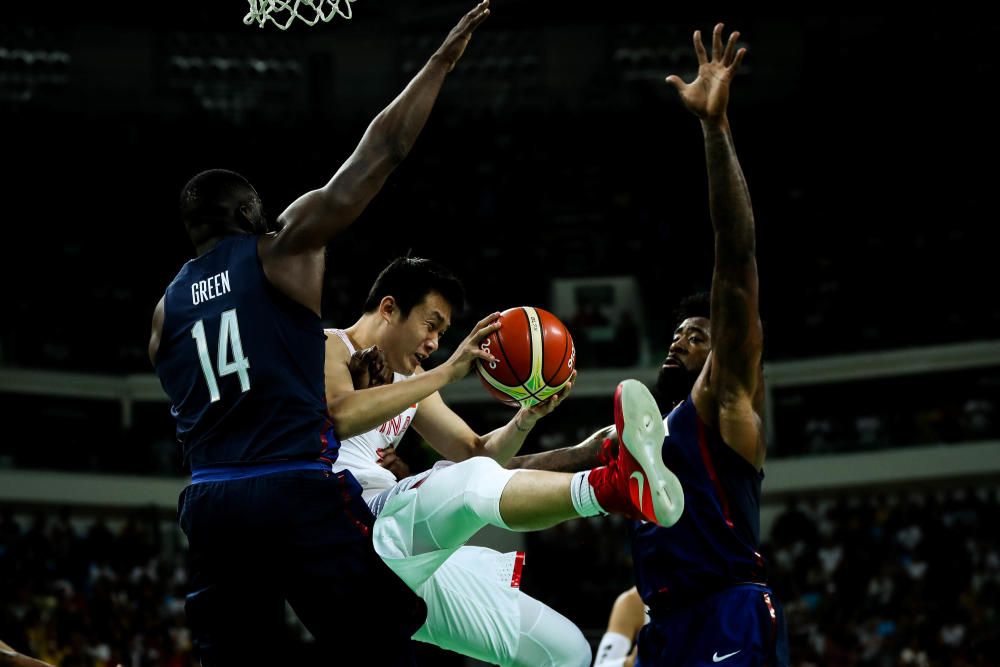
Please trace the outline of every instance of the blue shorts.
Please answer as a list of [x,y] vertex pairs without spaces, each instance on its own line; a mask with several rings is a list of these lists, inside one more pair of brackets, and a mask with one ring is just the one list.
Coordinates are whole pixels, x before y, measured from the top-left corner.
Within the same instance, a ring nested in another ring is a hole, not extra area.
[[200,476],[180,494],[178,519],[190,545],[189,585],[186,605],[187,619],[197,654],[205,667],[220,665],[276,665],[296,663],[291,653],[298,642],[286,641],[285,600],[316,639],[319,649],[326,657],[343,654],[345,646],[362,647],[370,664],[414,665],[411,636],[424,622],[427,607],[375,554],[369,533],[374,519],[361,496],[361,487],[349,472],[334,473],[314,466],[310,469],[271,471],[265,475],[222,478]]
[[635,666],[648,667],[667,665],[679,667],[786,667],[789,663],[787,633],[782,609],[767,586],[756,584],[742,584],[727,588],[687,605],[662,611],[650,609],[650,622],[643,627],[638,638],[638,656]]

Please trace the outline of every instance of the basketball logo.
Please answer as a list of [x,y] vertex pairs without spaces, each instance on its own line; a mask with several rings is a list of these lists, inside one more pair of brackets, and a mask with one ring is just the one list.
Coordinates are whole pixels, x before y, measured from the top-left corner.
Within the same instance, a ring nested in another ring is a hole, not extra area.
[[572,338],[564,324],[554,315],[542,309],[530,307],[518,307],[505,310],[500,317],[501,326],[481,343],[481,348],[495,357],[495,362],[477,361],[476,366],[480,379],[489,392],[499,400],[511,406],[532,407],[561,390],[569,380],[575,365],[575,349]]

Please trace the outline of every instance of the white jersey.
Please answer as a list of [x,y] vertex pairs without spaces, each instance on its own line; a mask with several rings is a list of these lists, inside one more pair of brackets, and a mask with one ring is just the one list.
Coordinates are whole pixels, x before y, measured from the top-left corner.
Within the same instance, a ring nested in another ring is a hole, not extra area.
[[[380,493],[393,487],[398,482],[392,473],[378,464],[378,450],[396,446],[411,423],[417,410],[417,404],[413,404],[401,413],[376,428],[364,433],[342,440],[338,457],[332,468],[336,472],[348,469],[363,487],[363,499],[369,501]],[[325,329],[328,335],[335,335],[343,341],[352,355],[356,349],[344,331],[339,329]],[[394,373],[394,382],[403,381],[408,377],[399,373]]]

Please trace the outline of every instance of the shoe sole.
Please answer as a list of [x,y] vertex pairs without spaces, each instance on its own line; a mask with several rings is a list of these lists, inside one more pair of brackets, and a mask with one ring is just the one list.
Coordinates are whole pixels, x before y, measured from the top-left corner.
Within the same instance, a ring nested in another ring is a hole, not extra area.
[[[653,506],[653,517],[648,510],[641,513],[649,519],[662,526],[667,527],[674,525],[682,515],[684,507],[684,495],[680,480],[663,464],[662,453],[665,431],[661,414],[655,400],[645,386],[637,380],[625,380],[617,387],[615,405],[615,422],[620,441],[643,470]],[[637,482],[637,490],[641,490],[641,483]],[[644,500],[640,497],[640,512]]]

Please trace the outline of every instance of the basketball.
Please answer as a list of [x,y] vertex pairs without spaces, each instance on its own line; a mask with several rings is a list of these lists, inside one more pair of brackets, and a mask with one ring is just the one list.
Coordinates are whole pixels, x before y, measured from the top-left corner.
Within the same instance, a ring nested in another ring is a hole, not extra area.
[[501,326],[481,343],[481,347],[497,358],[496,362],[476,361],[477,372],[484,386],[496,398],[506,404],[517,407],[532,407],[561,390],[569,380],[575,365],[575,347],[569,331],[556,316],[542,309],[530,307],[515,307],[502,312],[500,318]]

